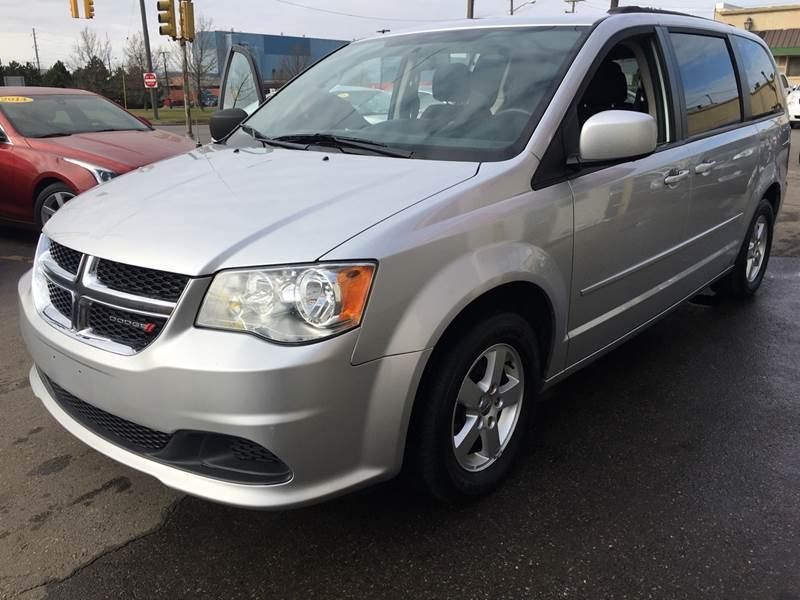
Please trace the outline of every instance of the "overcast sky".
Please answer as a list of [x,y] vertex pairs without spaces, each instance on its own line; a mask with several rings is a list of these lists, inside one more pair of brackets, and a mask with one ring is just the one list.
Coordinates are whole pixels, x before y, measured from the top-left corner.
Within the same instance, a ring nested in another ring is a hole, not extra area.
[[[365,37],[382,28],[401,30],[465,16],[466,0],[272,0],[195,0],[195,13],[201,13],[212,18],[217,29],[251,32],[349,39]],[[76,36],[83,27],[87,26],[104,37],[107,33],[115,49],[115,60],[119,61],[126,37],[142,29],[138,0],[95,0],[95,18],[91,20],[69,18],[69,0],[0,0],[0,58],[5,64],[12,60],[35,61],[31,28],[36,27],[42,68],[48,67],[57,60],[68,60]],[[641,0],[637,4],[680,10],[709,17],[713,15],[714,0],[664,0],[660,2]],[[562,0],[536,0],[536,4],[521,8],[520,15],[547,15],[562,11],[569,6]],[[476,0],[476,17],[508,14],[509,0]],[[160,45],[172,43],[158,35],[154,0],[145,0],[153,49]],[[578,14],[600,14],[607,8],[607,0],[583,0],[577,6]],[[348,13],[355,16],[338,15],[293,5],[291,3],[319,9]],[[518,6],[525,0],[516,0]]]

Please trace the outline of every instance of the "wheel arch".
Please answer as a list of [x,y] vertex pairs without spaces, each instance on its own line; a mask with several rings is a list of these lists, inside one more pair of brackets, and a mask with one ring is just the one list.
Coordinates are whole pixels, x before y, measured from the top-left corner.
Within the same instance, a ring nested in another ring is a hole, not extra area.
[[537,337],[541,372],[543,376],[548,370],[553,353],[556,318],[552,301],[543,288],[531,281],[517,280],[503,283],[486,291],[464,306],[448,323],[435,343],[428,364],[435,361],[436,354],[446,347],[462,328],[480,319],[499,312],[510,310],[519,314],[528,321],[536,333]]
[[780,208],[782,198],[781,197],[781,185],[777,182],[773,182],[765,191],[763,195],[770,203],[773,209],[774,214],[776,217]]

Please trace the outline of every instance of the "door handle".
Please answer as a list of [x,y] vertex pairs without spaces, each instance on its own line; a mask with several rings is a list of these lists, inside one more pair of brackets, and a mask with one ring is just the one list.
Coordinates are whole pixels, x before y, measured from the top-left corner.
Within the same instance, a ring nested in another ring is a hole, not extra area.
[[716,164],[716,161],[712,161],[708,162],[704,162],[699,164],[695,167],[695,173],[702,175],[707,175],[713,168]]
[[673,169],[670,175],[665,176],[664,183],[668,186],[674,186],[689,177],[690,171],[688,170],[681,170]]

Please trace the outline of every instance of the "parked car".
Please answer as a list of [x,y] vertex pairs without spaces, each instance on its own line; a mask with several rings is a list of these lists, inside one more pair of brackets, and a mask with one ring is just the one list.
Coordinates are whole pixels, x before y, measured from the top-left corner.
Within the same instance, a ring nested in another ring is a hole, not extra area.
[[76,89],[24,87],[2,87],[0,91],[0,179],[3,183],[3,192],[0,196],[0,218],[41,226],[66,202],[78,194],[138,167],[188,151],[194,144],[184,138],[154,129],[146,121],[138,119],[114,103],[96,94]]
[[[709,20],[629,7],[595,20],[579,14],[552,20],[486,19],[354,42],[304,72],[249,115],[239,107],[222,110],[211,118],[218,142],[83,194],[46,223],[31,271],[19,283],[23,335],[35,363],[30,376],[32,389],[60,424],[92,447],[183,492],[238,506],[274,508],[306,504],[391,477],[405,465],[438,497],[454,502],[484,495],[499,486],[525,448],[539,392],[588,364],[711,285],[724,297],[745,298],[757,293],[767,268],[776,214],[785,194],[790,132],[774,61],[760,37]],[[336,88],[355,84],[393,91],[385,120],[370,122]],[[430,78],[434,102],[421,111],[418,86]],[[262,89],[259,79],[241,74],[233,92]]]
[[790,91],[787,95],[787,105],[790,122],[792,128],[796,127],[800,122],[800,91],[796,88]]

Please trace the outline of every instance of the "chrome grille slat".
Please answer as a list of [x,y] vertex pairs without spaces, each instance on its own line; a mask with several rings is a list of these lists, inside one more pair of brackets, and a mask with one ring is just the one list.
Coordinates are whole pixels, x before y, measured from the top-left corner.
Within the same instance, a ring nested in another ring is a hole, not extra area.
[[[86,343],[120,354],[134,354],[146,348],[163,330],[190,278],[186,276],[147,269],[85,255],[50,241],[50,249],[41,256],[40,263],[46,282],[50,303],[41,313],[60,329],[73,337]],[[155,291],[160,297],[152,297],[110,287],[97,278],[97,267],[102,264],[111,265],[115,275],[114,284],[120,288],[124,287]],[[125,285],[125,270],[131,268],[133,273],[130,279],[135,285]],[[147,284],[146,277],[151,271],[158,280],[152,287]],[[76,271],[72,273],[66,268],[73,268],[76,255],[80,257]],[[50,253],[54,246],[56,255]],[[168,296],[174,300],[163,300]]]

